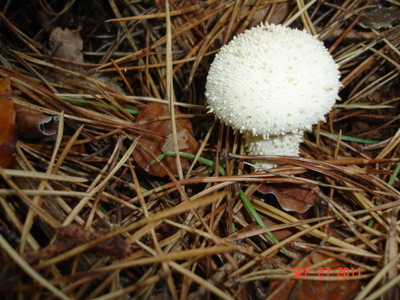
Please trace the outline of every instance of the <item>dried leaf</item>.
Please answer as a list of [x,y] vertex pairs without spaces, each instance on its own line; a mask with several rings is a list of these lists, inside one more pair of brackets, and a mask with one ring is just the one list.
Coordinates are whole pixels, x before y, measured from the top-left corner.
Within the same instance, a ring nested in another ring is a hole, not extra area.
[[[63,59],[80,63],[83,63],[83,56],[82,52],[83,46],[83,42],[81,37],[78,31],[67,29],[62,30],[59,26],[52,31],[49,41],[51,52],[55,56]],[[82,67],[72,64],[57,62],[56,64],[63,68],[73,71],[79,72],[82,71]]]
[[289,1],[285,1],[285,2],[276,3],[276,5],[272,15],[269,21],[269,23],[276,24],[280,24],[284,22],[284,21],[288,16],[289,15],[292,8],[290,3]]
[[15,111],[13,102],[11,98],[11,87],[9,78],[5,78],[0,81],[0,144],[0,167],[5,168],[10,168],[14,161],[14,155],[15,147],[17,139],[17,133],[15,121]]
[[[361,286],[358,280],[331,280],[333,276],[337,278],[336,271],[347,266],[336,260],[321,266],[316,271],[320,270],[320,275],[327,278],[327,281],[319,280],[307,280],[306,268],[312,265],[326,260],[329,257],[316,253],[314,253],[302,263],[297,270],[305,279],[301,281],[292,279],[287,282],[284,282],[280,279],[274,279],[270,281],[270,293],[272,293],[279,288],[279,292],[269,299],[273,300],[277,299],[281,300],[290,299],[317,299],[334,300],[339,299],[343,300],[352,299],[356,296],[360,289]],[[300,260],[296,260],[291,263],[292,268],[298,266]],[[328,268],[330,272],[328,276]],[[283,282],[284,285],[282,289]]]
[[[72,159],[74,159],[74,155],[70,155],[70,154],[74,154],[81,155],[85,152],[85,148],[83,144],[76,144],[78,145],[73,145],[70,149],[69,157]],[[62,145],[68,144],[71,139],[71,136],[65,136],[62,141]]]
[[[268,23],[275,24],[280,24],[286,19],[289,14],[291,9],[291,6],[288,1],[284,2],[276,3],[275,4],[273,12],[268,21]],[[256,26],[264,22],[272,7],[272,5],[268,5],[270,6],[263,7],[255,12],[251,20],[250,28],[251,27]],[[241,13],[245,13],[252,7],[246,6],[242,9]]]
[[48,259],[52,257],[56,256],[67,251],[73,247],[73,246],[66,242],[56,242],[58,243],[48,245],[48,246],[39,249],[39,250],[31,252],[26,252],[24,255],[24,259],[30,264],[35,264],[42,260]]
[[86,241],[90,240],[93,234],[93,233],[87,230],[83,227],[78,225],[72,225],[74,224],[58,228],[59,233],[58,240],[61,241],[72,241],[74,245],[78,243],[83,243]]
[[0,260],[1,264],[0,273],[0,293],[3,295],[9,295],[10,290],[15,286],[15,281],[20,277],[17,277],[21,275],[21,270],[15,262],[1,246],[0,249]]
[[300,213],[304,213],[311,207],[315,205],[318,197],[314,190],[318,187],[314,184],[310,183],[306,183],[302,185],[290,185],[288,184],[271,186],[273,185],[263,185],[259,187],[258,191],[264,194],[270,194],[274,195],[281,206],[284,210],[288,211],[292,211]]
[[393,6],[389,7],[377,6],[377,7],[367,10],[363,14],[360,19],[358,23],[361,27],[369,29],[376,29],[374,30],[387,29],[392,28],[400,19],[400,8]]
[[[142,110],[137,117],[136,122],[140,128],[155,133],[156,136],[150,135],[140,137],[140,144],[145,148],[156,156],[166,153],[174,151],[174,144],[171,126],[171,120],[163,117],[169,116],[168,106],[160,103],[150,103]],[[192,126],[189,120],[178,117],[182,114],[175,107],[176,122],[178,143],[180,151],[193,154],[198,149],[198,143],[194,137]],[[149,163],[155,159],[151,155],[141,148],[137,148],[137,150],[134,154],[134,160],[141,168],[145,169],[149,174],[160,177],[164,177],[168,174],[159,164],[155,164],[148,168]],[[175,157],[166,157],[161,161],[174,175],[178,174],[175,161]],[[181,162],[183,170],[187,170],[190,166],[189,160],[181,157]]]
[[[24,254],[24,258],[31,264],[36,263],[41,260],[48,259],[67,251],[74,247],[84,244],[102,236],[104,233],[100,231],[93,233],[81,226],[77,225],[70,225],[58,228],[58,236],[56,242],[40,249],[34,252],[28,252]],[[93,248],[96,252],[105,255],[109,255],[120,258],[124,257],[129,253],[130,249],[129,245],[119,236],[109,239],[97,245]]]
[[[79,64],[72,64],[65,62],[55,61],[54,63],[62,68],[84,74],[86,74],[84,68],[79,65],[84,62],[82,50],[83,48],[83,41],[79,32],[75,30],[71,30],[67,28],[63,30],[59,27],[56,27],[52,32],[50,36],[49,43],[52,54],[55,56]],[[120,94],[124,94],[123,90],[120,86],[115,78],[95,74],[91,77],[99,81],[99,82],[120,93]],[[88,87],[97,88],[96,85],[91,82],[87,82]],[[57,82],[62,86],[66,86],[67,82],[62,81]]]
[[36,140],[50,140],[54,139],[57,133],[59,122],[59,116],[50,116],[43,113],[26,108],[18,105],[16,108],[16,120],[18,131],[18,136],[23,139]]
[[[257,236],[260,234],[254,232],[258,229],[260,229],[258,224],[255,222],[251,224],[250,224],[245,227],[236,230],[236,232],[229,236],[228,240],[231,241],[241,240],[246,238],[250,236]],[[274,235],[277,240],[281,241],[294,234],[298,231],[297,230],[292,228],[289,228],[285,229],[281,229],[272,231]],[[277,225],[281,225],[282,224],[277,222],[272,219],[263,217],[262,219],[267,228],[269,228]],[[303,241],[305,241],[301,238],[295,240],[295,242]],[[236,214],[237,217],[240,214]]]

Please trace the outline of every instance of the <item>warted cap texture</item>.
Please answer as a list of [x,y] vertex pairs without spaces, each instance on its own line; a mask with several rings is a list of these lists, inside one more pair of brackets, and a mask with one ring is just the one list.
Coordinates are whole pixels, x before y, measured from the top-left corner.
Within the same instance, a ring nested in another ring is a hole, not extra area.
[[254,135],[277,135],[306,129],[321,120],[334,104],[340,87],[338,67],[329,53],[322,43],[313,36],[305,32],[278,25],[263,25],[246,31],[221,48],[210,68],[206,85],[206,95],[210,110],[222,121],[228,125],[241,131],[250,131]]

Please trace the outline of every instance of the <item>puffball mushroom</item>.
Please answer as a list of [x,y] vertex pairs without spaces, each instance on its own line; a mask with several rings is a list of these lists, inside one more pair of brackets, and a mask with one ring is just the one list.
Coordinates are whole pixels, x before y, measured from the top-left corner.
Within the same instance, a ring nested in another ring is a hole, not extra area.
[[[208,103],[209,111],[214,113],[222,122],[240,131],[244,135],[247,152],[252,155],[280,155],[299,156],[299,145],[302,139],[303,131],[324,118],[336,101],[340,87],[338,66],[322,43],[315,37],[303,31],[278,25],[266,24],[251,29],[235,37],[226,45],[221,48],[210,67],[206,85],[206,95]],[[267,162],[255,161],[256,170],[269,169],[275,165]]]

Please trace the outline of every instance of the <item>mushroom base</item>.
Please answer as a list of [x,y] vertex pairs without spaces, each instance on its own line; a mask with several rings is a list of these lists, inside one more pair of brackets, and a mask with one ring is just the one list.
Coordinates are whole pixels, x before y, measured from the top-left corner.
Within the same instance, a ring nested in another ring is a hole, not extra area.
[[[293,156],[299,156],[299,144],[302,142],[303,132],[301,131],[293,133],[288,133],[284,135],[280,135],[270,136],[267,139],[262,136],[257,136],[249,135],[245,136],[245,142],[247,153],[250,155],[270,155]],[[276,163],[269,162],[265,160],[253,160],[255,171],[267,170],[276,166]]]

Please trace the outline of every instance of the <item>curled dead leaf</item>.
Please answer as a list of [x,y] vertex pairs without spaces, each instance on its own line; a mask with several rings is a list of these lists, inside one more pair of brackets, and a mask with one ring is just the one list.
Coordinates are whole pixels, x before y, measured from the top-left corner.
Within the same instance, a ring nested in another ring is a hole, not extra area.
[[[57,57],[67,60],[79,63],[83,63],[83,55],[82,51],[83,47],[83,42],[79,32],[74,30],[71,30],[67,28],[63,30],[59,26],[52,31],[50,36],[49,43],[52,54]],[[56,62],[57,65],[61,67],[72,71],[81,72],[82,68],[74,64],[70,64],[66,62]]]
[[[107,233],[100,230],[96,232],[92,232],[79,225],[70,224],[70,225],[58,228],[58,234],[57,239],[54,244],[51,244],[36,251],[30,252],[26,252],[23,257],[31,264],[35,264],[41,260],[48,259],[65,252],[76,246],[84,244],[94,240]],[[119,236],[111,238],[96,245],[93,249],[96,253],[109,256],[108,255],[120,258],[124,257],[130,253],[130,246]]]
[[59,116],[50,116],[40,112],[36,111],[20,106],[16,106],[16,119],[18,131],[18,136],[23,139],[36,140],[50,140],[54,139],[57,133],[59,122]]
[[258,188],[258,191],[263,194],[270,194],[274,195],[282,208],[286,211],[291,211],[295,212],[302,213],[306,212],[309,208],[315,205],[318,197],[314,191],[319,187],[317,185],[310,183],[306,183],[302,185],[292,185],[288,184],[271,186],[273,185],[263,185]]
[[[87,75],[85,70],[81,65],[84,61],[82,50],[83,50],[83,41],[79,31],[66,28],[64,30],[58,27],[51,32],[49,40],[50,49],[53,56],[63,59],[64,61],[55,60],[54,64],[62,68]],[[100,83],[121,94],[125,93],[115,78],[104,76],[98,74],[94,74],[90,77],[96,80]],[[88,81],[85,83],[88,88],[96,89],[100,88],[92,81]],[[55,78],[50,78],[53,80],[57,80],[60,85],[64,87],[70,85],[64,80],[58,80]],[[68,61],[72,62],[74,63],[68,63]]]
[[[83,144],[79,144],[73,145],[70,149],[70,158],[74,159],[75,157],[75,155],[81,155],[85,152],[85,148]],[[71,139],[71,136],[65,136],[62,141],[62,146],[68,144]]]
[[0,80],[0,120],[1,118],[0,127],[0,167],[5,168],[10,168],[14,161],[14,155],[15,147],[17,139],[17,134],[15,120],[15,111],[13,102],[11,98],[11,87],[9,78],[4,78]]
[[400,19],[400,8],[396,6],[391,6],[389,7],[381,6],[380,5],[373,8],[369,9],[364,12],[359,20],[358,25],[364,28],[368,29],[372,29],[379,30],[392,28]]
[[[255,222],[244,227],[236,230],[236,232],[230,235],[227,239],[231,242],[239,240],[242,240],[246,238],[259,236],[261,234],[256,229],[260,229],[258,224]],[[295,228],[287,228],[283,229],[273,230],[274,235],[277,240],[281,241],[293,235],[297,232]],[[274,226],[278,226],[282,224],[270,218],[262,217],[262,219],[267,228],[270,228]],[[300,238],[295,241],[304,241]]]
[[[290,264],[305,279],[301,281],[296,279],[292,279],[287,282],[281,279],[274,279],[270,281],[270,294],[275,294],[268,299],[274,300],[277,299],[281,300],[290,299],[294,299],[298,300],[303,299],[319,299],[334,300],[338,299],[345,300],[349,300],[354,298],[360,290],[361,284],[356,280],[332,280],[332,277],[336,277],[336,271],[347,266],[337,260],[329,261],[330,263],[322,264],[328,257],[318,253],[315,253],[303,261],[295,260]],[[314,269],[314,271],[320,271],[320,275],[327,278],[325,281],[321,280],[307,280],[307,277],[304,272],[310,270],[306,268],[318,263],[320,263],[319,267]],[[329,276],[328,275],[328,270],[330,271]]]
[[[272,5],[266,6],[256,10],[251,20],[251,27],[256,26],[262,23],[264,23],[269,13],[270,16],[267,23],[276,24],[280,24],[286,19],[289,14],[291,10],[291,5],[288,0],[284,2],[279,2]],[[253,7],[249,6],[245,6],[240,13],[246,13]]]
[[[161,164],[155,164],[149,167],[148,165],[155,159],[149,152],[154,154],[157,157],[163,154],[174,151],[174,144],[171,121],[168,117],[169,115],[168,106],[154,102],[147,105],[137,116],[136,123],[139,128],[155,133],[155,135],[148,135],[144,134],[139,141],[142,147],[138,147],[134,154],[134,160],[141,168],[146,170],[151,175],[162,177],[168,176]],[[189,119],[179,118],[179,115],[182,115],[177,108],[175,108],[177,135],[179,151],[194,154],[199,145],[194,136],[192,126]],[[162,162],[174,175],[178,174],[175,161],[175,157],[165,157]],[[189,161],[185,158],[181,157],[181,163],[184,171],[190,167]]]

